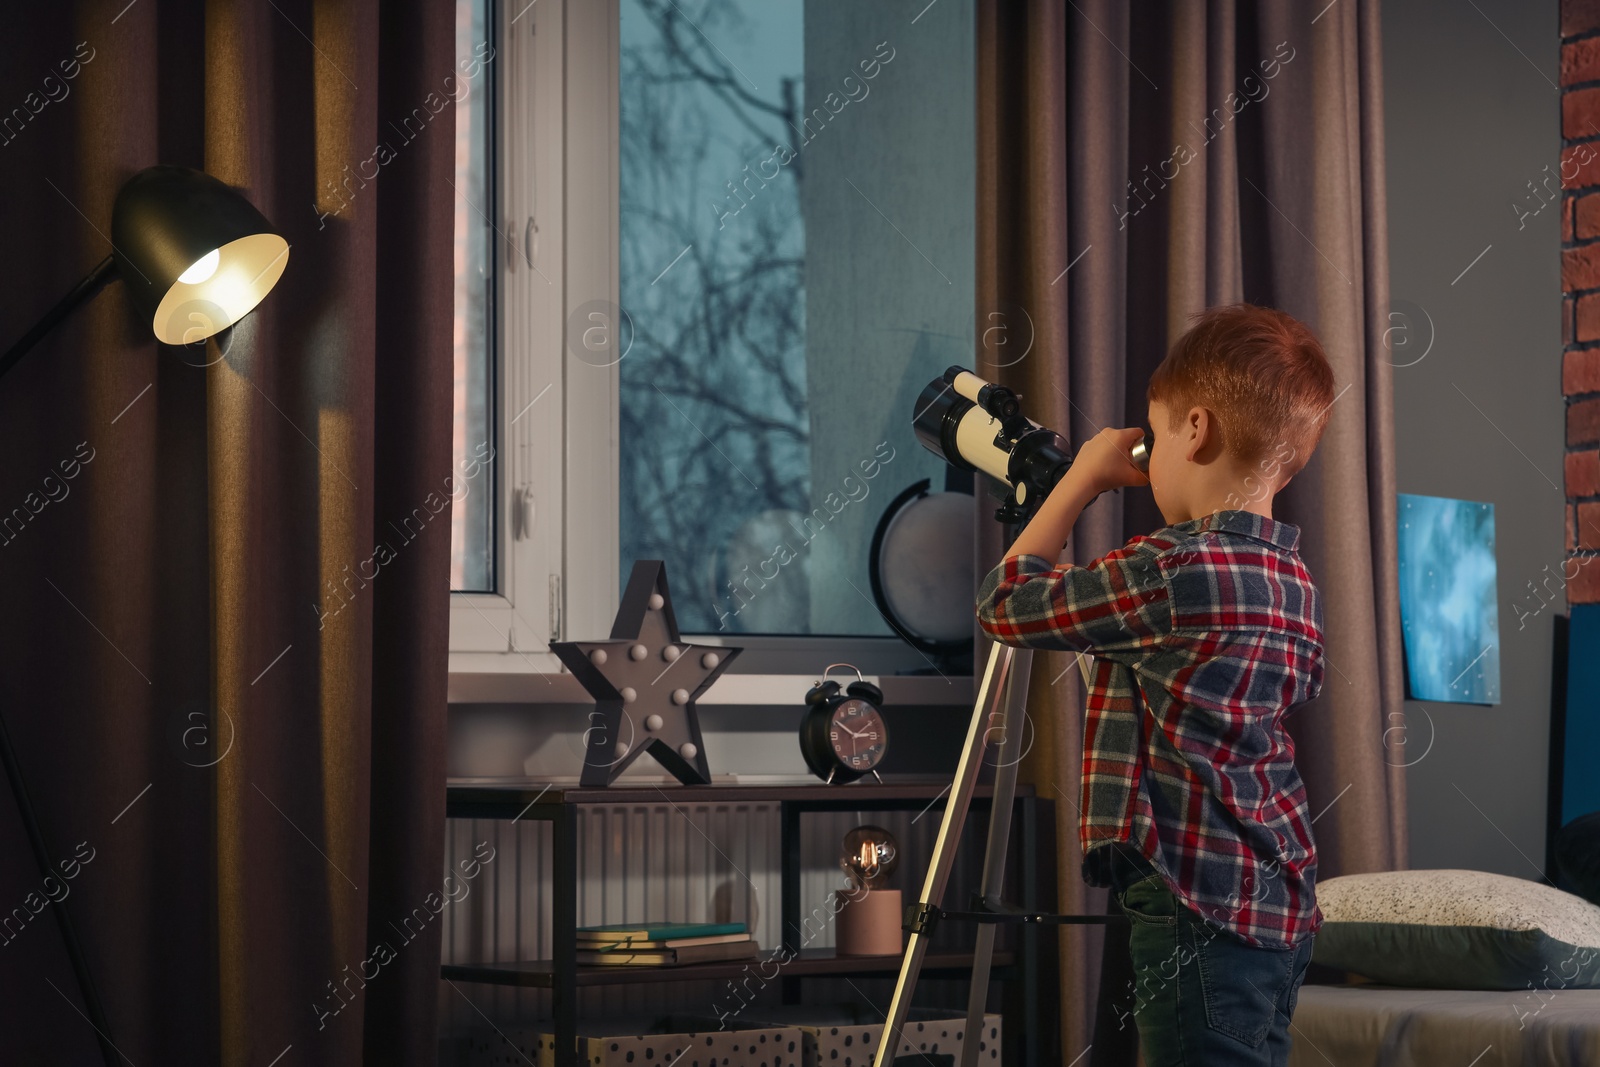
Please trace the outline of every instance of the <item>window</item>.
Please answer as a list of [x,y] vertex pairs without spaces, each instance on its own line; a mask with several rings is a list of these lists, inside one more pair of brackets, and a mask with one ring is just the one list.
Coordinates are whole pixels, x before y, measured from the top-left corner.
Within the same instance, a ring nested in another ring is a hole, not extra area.
[[461,42],[482,30],[496,43],[490,93],[458,115],[457,449],[493,439],[495,491],[457,505],[453,538],[452,670],[555,670],[546,640],[608,633],[622,581],[635,558],[666,559],[681,631],[750,647],[819,649],[846,636],[853,654],[882,653],[880,671],[926,663],[894,637],[872,601],[866,556],[878,520],[895,496],[924,478],[942,487],[946,466],[915,443],[909,419],[920,389],[950,365],[972,361],[975,217],[973,0],[945,0],[919,11],[830,0],[541,0],[457,0],[483,16],[462,16]]
[[921,478],[944,479],[944,465],[917,447],[909,426],[916,392],[952,363],[970,363],[974,242],[973,106],[970,5],[953,4],[919,27],[877,5],[767,0],[761,2],[620,0],[620,301],[631,326],[631,347],[620,363],[620,568],[625,575],[636,557],[666,559],[681,629],[709,633],[891,635],[870,594],[867,554],[878,519],[898,492]]
[[465,77],[475,60],[491,53],[491,6],[488,0],[458,0],[456,26],[457,87],[456,115],[454,255],[455,281],[453,473],[472,471],[474,476],[460,479],[461,492],[454,494],[451,528],[451,588],[456,591],[489,592],[494,590],[495,506],[493,462],[482,462],[493,453],[494,427],[492,404],[494,262],[491,254],[493,188],[492,79]]
[[[810,466],[805,344],[805,237],[797,166],[760,166],[797,118],[803,91],[802,4],[777,0],[748,15],[733,5],[706,6],[694,22],[669,0],[620,0],[620,299],[633,324],[632,348],[621,362],[621,571],[626,574],[636,558],[663,558],[675,583],[675,612],[683,630],[808,632],[811,557],[789,550],[762,566],[777,540],[800,541],[795,525],[809,511]],[[751,566],[757,567],[743,600],[736,595]],[[740,72],[759,71],[760,86]]]

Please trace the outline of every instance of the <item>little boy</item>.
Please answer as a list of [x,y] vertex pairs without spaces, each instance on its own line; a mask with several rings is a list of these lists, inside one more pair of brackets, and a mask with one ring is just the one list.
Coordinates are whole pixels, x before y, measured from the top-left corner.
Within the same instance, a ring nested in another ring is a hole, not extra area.
[[[1333,373],[1311,330],[1281,311],[1240,304],[1206,310],[1177,341],[1148,384],[1149,474],[1128,459],[1140,429],[1106,429],[1089,441],[980,590],[977,612],[983,629],[998,642],[1085,653],[1095,658],[1086,711],[1079,829],[1085,881],[1110,888],[1131,923],[1136,1021],[1147,1066],[1286,1064],[1289,1023],[1322,918],[1314,897],[1316,860],[1306,796],[1283,720],[1288,710],[1319,695],[1324,677],[1321,596],[1296,551],[1299,529],[1272,518],[1273,497],[1311,457],[1335,401]],[[1080,511],[1102,491],[1148,483],[1167,526],[1082,567],[1056,564]]]

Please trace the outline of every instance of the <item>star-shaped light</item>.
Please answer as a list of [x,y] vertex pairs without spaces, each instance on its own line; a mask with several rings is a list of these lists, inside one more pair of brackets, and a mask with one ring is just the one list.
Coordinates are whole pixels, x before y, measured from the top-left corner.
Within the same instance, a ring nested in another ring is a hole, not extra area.
[[685,644],[680,637],[671,605],[663,560],[638,560],[635,564],[615,619],[610,640],[550,642],[551,649],[597,703],[585,735],[585,760],[580,782],[581,786],[608,786],[635,760],[646,751],[683,784],[709,784],[711,779],[694,703],[743,649]]

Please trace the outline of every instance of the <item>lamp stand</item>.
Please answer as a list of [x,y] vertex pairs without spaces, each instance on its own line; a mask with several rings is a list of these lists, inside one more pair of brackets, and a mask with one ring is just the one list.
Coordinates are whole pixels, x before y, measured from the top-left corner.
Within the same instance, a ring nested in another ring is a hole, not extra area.
[[91,298],[109,281],[115,272],[115,264],[113,255],[108,255],[25,334],[0,357],[0,377],[8,372],[34,345],[77,307]]
[[[109,242],[114,250],[0,357],[0,377],[9,372],[38,341],[106,284],[113,274],[121,274],[132,305],[140,310],[157,341],[177,346],[212,335],[249,313],[280,280],[290,245],[240,191],[197,169],[160,164],[143,168],[122,183],[112,207]],[[113,1044],[105,1016],[64,903],[56,901],[55,912],[90,1021],[97,1032],[105,1063],[110,1067],[124,1059]],[[4,722],[0,719],[0,754],[42,877],[54,874]],[[153,319],[169,296],[197,299],[223,294],[229,309],[224,323],[204,322],[204,329],[183,329],[177,321],[158,329]],[[204,262],[210,273],[189,282],[185,277]],[[220,270],[220,284],[210,280]]]
[[[52,898],[52,909],[80,989],[88,1019],[96,1031],[102,1054],[108,1067],[119,1063],[120,1057],[109,1037],[110,1028],[63,897],[58,900]],[[27,834],[41,878],[57,877],[39,827],[3,717],[0,713],[0,757]]]
[[[110,1067],[120,1064],[121,1056],[110,1039],[110,1028],[73,923],[63,899],[51,898],[52,910],[77,981],[87,1019],[95,1030],[104,1062]],[[109,255],[0,357],[0,377],[8,372],[36,343],[80,305],[95,295],[115,273],[114,257]],[[4,719],[0,711],[0,759],[17,805],[41,879],[56,877],[50,853],[45,844]]]

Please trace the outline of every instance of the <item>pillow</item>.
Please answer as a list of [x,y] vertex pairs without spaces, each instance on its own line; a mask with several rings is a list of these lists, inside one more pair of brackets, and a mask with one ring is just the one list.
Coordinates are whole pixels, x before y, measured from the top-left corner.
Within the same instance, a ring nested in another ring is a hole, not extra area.
[[1593,904],[1600,905],[1600,812],[1594,812],[1574,819],[1557,832],[1553,846],[1553,853],[1558,869],[1576,893]]
[[1600,908],[1562,890],[1519,878],[1468,870],[1416,870],[1341,876],[1317,883],[1316,894],[1325,921],[1314,942],[1313,961],[1391,985],[1453,989],[1600,988]]

